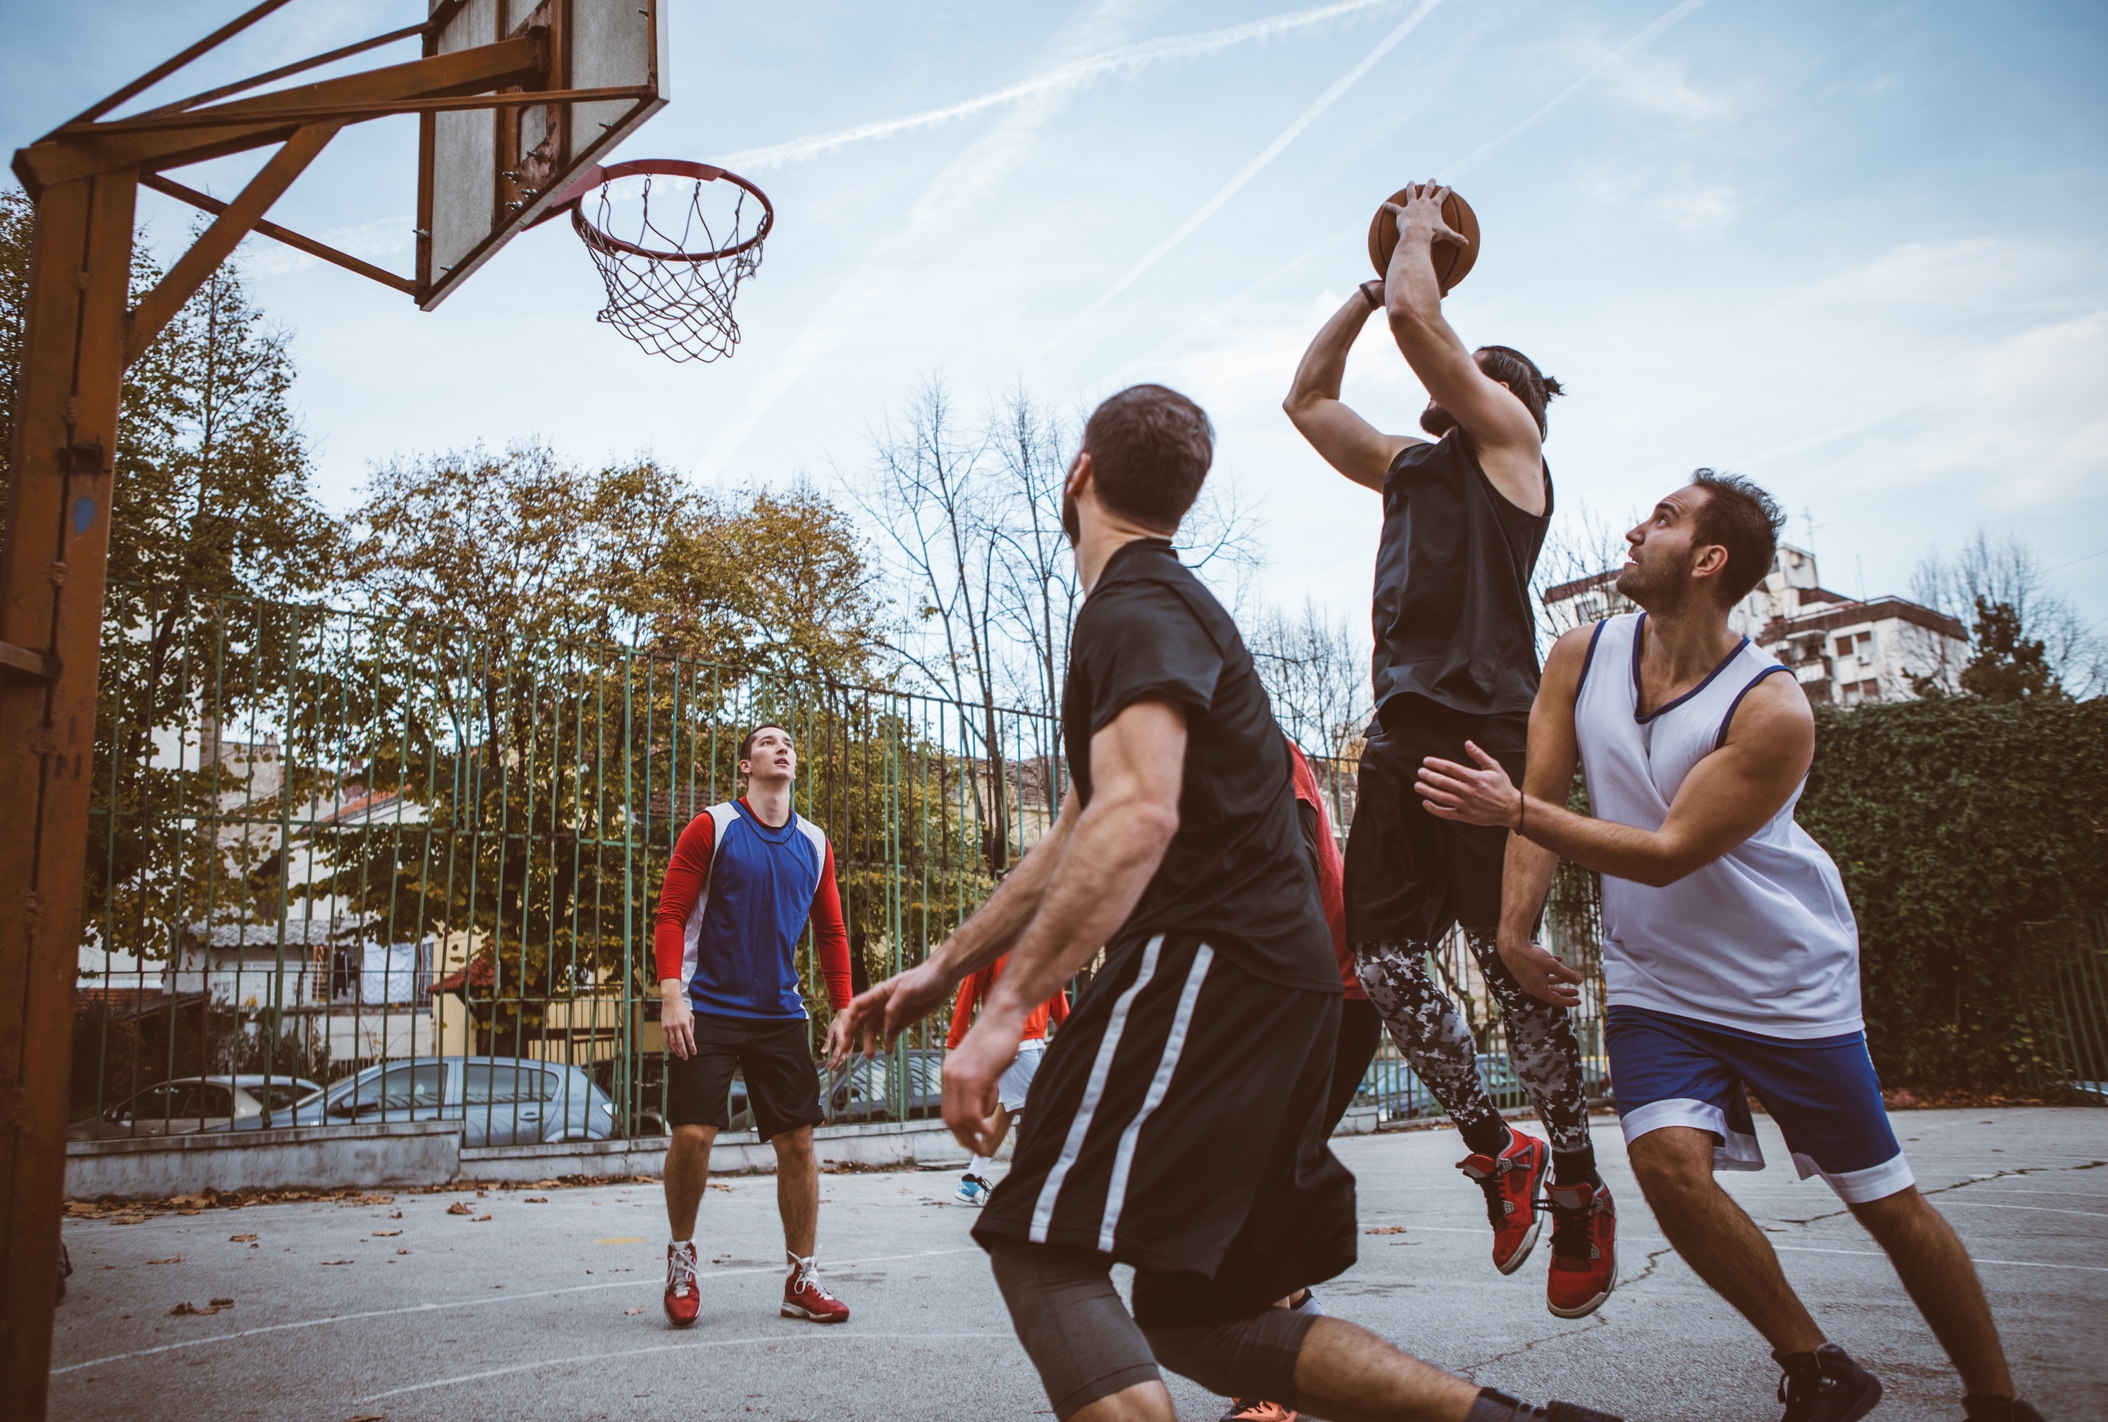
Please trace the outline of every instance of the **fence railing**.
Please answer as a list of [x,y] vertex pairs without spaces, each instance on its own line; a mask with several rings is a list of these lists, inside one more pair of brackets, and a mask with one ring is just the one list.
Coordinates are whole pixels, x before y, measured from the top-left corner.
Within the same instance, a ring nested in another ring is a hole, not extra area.
[[[1066,785],[1057,725],[1045,715],[737,669],[621,646],[533,645],[385,615],[112,587],[106,624],[73,1073],[73,1134],[82,1137],[447,1116],[463,1119],[471,1145],[662,1131],[664,1060],[652,944],[659,886],[678,833],[707,805],[733,795],[736,742],[759,719],[787,724],[800,747],[795,807],[832,837],[858,986],[921,960],[1051,824]],[[936,1116],[945,1014],[939,1013],[877,1061],[854,1064],[824,1081],[830,1120]],[[1519,1105],[1496,1009],[1460,942],[1432,957],[1481,1039],[1495,1099]],[[1568,958],[1594,966],[1592,882],[1563,877],[1550,931]],[[1391,1116],[1439,1111],[1387,1041],[1363,1096]],[[1354,810],[1351,759],[1318,762],[1342,836]],[[799,953],[816,1050],[830,1014],[809,938]],[[1600,982],[1595,973],[1577,1024],[1595,1077],[1600,1077]],[[732,1128],[746,1124],[743,1090],[734,1084]]]
[[2108,1104],[2108,915],[2088,918],[2072,917],[2045,924],[2030,925],[2026,940],[2025,987],[2033,1036],[2035,1089],[2050,1095],[2075,1097],[2093,1104]]

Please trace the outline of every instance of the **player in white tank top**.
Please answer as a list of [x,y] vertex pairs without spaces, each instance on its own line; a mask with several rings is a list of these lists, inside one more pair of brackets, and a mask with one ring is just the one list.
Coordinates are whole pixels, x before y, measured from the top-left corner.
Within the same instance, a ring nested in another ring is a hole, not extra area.
[[[1670,884],[1658,887],[1612,876],[1603,878],[1604,970],[1609,999],[1780,1039],[1820,1038],[1861,1031],[1857,929],[1833,861],[1793,818],[1802,787],[1797,783],[1775,813],[1749,837]],[[1641,712],[1640,649],[1646,613],[1610,617],[1591,632],[1572,715],[1590,806],[1599,819],[1659,832],[1681,787],[1702,760],[1722,747],[1736,712],[1766,677],[1788,670],[1743,638],[1696,687],[1645,713]]]
[[[1791,1289],[1765,1236],[1710,1176],[1714,1168],[1763,1168],[1747,1092],[1757,1092],[1804,1176],[1820,1173],[1882,1246],[1961,1373],[1970,1422],[2040,1422],[2035,1410],[2018,1400],[1972,1262],[1944,1218],[1919,1194],[1889,1125],[1861,1027],[1856,926],[1832,860],[1792,818],[1814,751],[1814,716],[1793,678],[1727,628],[1727,612],[1769,569],[1782,516],[1767,494],[1744,481],[1702,471],[1626,535],[1631,552],[1616,587],[1645,610],[1566,634],[1548,657],[1531,719],[1525,785],[1519,792],[1495,758],[1470,745],[1476,766],[1429,759],[1419,791],[1438,817],[1510,828],[1498,951],[1524,988],[1551,1002],[1576,1003],[1581,976],[1530,940],[1560,856],[1602,874],[1610,1063],[1631,1163],[1658,1221],[1677,1251],[1764,1335],[1784,1371],[1785,1422],[1853,1422],[1879,1403],[1881,1383],[1825,1337]],[[1585,778],[1592,816],[1565,808],[1577,761]]]

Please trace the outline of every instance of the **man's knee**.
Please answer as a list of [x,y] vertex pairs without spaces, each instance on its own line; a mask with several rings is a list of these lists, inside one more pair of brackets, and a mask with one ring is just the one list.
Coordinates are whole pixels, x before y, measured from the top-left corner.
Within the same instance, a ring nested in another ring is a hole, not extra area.
[[773,1136],[770,1141],[776,1151],[779,1167],[802,1167],[815,1164],[812,1127],[805,1126]]
[[1708,1132],[1686,1127],[1667,1127],[1636,1138],[1628,1145],[1628,1160],[1648,1202],[1668,1201],[1718,1189],[1712,1175],[1712,1138]]
[[685,1124],[672,1127],[671,1150],[685,1156],[699,1151],[707,1153],[713,1145],[716,1129],[708,1125]]
[[1863,1226],[1879,1240],[1910,1236],[1927,1227],[1938,1228],[1944,1225],[1944,1220],[1916,1188],[1912,1185],[1872,1201],[1848,1202],[1847,1207]]
[[1213,1391],[1236,1397],[1263,1397],[1286,1406],[1295,1405],[1295,1362],[1317,1316],[1283,1308],[1265,1307],[1247,1316],[1222,1323],[1142,1327],[1144,1335],[1159,1363]]

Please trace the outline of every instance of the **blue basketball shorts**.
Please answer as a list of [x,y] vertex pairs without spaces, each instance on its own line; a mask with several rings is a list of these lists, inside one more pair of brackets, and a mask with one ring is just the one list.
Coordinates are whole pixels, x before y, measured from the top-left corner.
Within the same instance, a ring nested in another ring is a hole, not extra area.
[[1605,1032],[1617,1105],[1627,1145],[1653,1130],[1677,1126],[1701,1129],[1715,1136],[1714,1170],[1762,1170],[1765,1164],[1755,1133],[1747,1093],[1754,1091],[1782,1132],[1801,1179],[1819,1174],[1848,1205],[1879,1200],[1914,1185],[1914,1177],[1892,1131],[1863,1033],[1794,1041],[1769,1038],[1634,1006],[1611,1005]]

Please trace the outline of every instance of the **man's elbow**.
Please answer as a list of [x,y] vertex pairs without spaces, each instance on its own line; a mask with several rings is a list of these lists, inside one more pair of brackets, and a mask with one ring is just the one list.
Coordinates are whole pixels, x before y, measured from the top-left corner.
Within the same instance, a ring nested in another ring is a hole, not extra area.
[[1639,882],[1649,887],[1666,888],[1704,867],[1718,857],[1682,847],[1669,847],[1649,855],[1641,867],[1641,872],[1635,876]]

